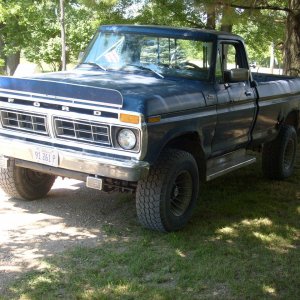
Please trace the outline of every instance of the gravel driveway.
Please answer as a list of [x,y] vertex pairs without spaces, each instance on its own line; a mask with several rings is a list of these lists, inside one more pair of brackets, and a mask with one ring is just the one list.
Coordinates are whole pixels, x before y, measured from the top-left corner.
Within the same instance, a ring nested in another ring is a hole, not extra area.
[[75,246],[95,246],[108,239],[103,226],[119,224],[126,225],[136,221],[134,201],[123,201],[134,197],[117,194],[106,194],[102,192],[86,188],[84,183],[75,180],[58,178],[48,196],[42,199],[34,201],[22,201],[8,198],[0,189],[0,294],[10,282],[19,277],[25,271],[42,268],[41,259]]

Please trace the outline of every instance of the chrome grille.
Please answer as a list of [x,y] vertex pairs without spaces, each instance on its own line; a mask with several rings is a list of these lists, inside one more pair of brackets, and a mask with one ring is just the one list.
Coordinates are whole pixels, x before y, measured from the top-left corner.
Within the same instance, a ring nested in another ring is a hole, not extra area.
[[1,114],[2,126],[9,129],[20,131],[24,131],[38,134],[47,135],[48,135],[46,124],[46,116],[22,112],[21,111],[17,111],[1,110]]
[[80,141],[95,144],[107,145],[109,146],[111,145],[109,131],[109,126],[101,124],[81,121],[58,118],[55,118],[54,120],[56,137],[61,138]]

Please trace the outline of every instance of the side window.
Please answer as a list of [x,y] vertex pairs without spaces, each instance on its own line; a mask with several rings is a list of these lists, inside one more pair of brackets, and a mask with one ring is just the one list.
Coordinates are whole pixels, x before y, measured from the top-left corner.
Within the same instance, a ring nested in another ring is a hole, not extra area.
[[224,70],[227,70],[240,68],[240,65],[238,61],[238,57],[237,52],[236,45],[230,44],[222,44],[222,50],[223,58]]
[[239,58],[238,45],[239,44],[221,43],[219,49],[219,51],[221,59],[222,70],[224,71],[233,69],[237,69],[241,67],[241,62]]
[[[231,82],[242,81],[244,81],[236,76],[240,72],[244,73],[246,72],[243,70],[245,63],[243,60],[243,52],[239,43],[220,42],[218,49],[216,65],[216,72],[215,74],[217,82],[222,83]],[[231,77],[234,72],[235,77]]]
[[215,74],[216,80],[218,83],[222,83],[223,81],[223,75],[222,64],[221,57],[219,49],[218,48],[216,63],[216,69]]

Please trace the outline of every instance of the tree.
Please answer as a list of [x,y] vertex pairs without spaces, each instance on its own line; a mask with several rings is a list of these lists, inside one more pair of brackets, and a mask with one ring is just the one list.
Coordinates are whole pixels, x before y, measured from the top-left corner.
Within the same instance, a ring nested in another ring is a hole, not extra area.
[[289,75],[296,76],[300,76],[300,0],[290,0],[288,8],[289,9],[287,18],[286,27],[286,39],[284,45],[284,72]]
[[[58,70],[62,68],[61,55],[61,30],[59,20],[59,0],[52,1],[48,0],[37,1],[33,0],[0,0],[0,69],[2,61],[3,67],[3,71],[12,76],[20,58],[20,51],[30,61],[42,66],[42,63],[46,63],[52,66],[52,70]],[[74,61],[78,58],[78,53],[84,49],[91,38],[99,21],[99,15],[89,8],[81,4],[81,2],[74,0],[65,0],[66,26],[67,27],[66,46],[68,50],[67,55],[67,59]]]
[[24,1],[16,0],[0,0],[0,47],[1,45],[0,54],[0,58],[2,61],[3,68],[6,73],[10,75],[13,74],[20,60],[20,53],[21,49],[25,42],[28,37],[28,34],[26,30],[26,24],[27,20],[24,17],[25,7],[30,7],[34,2],[30,0],[22,0]]
[[61,50],[62,54],[61,56],[62,66],[62,70],[65,71],[66,69],[66,38],[65,33],[66,35],[65,28],[65,13],[64,0],[60,0],[60,14],[61,32]]
[[[284,53],[284,69],[286,74],[299,74],[300,64],[299,54],[300,44],[300,0],[162,0],[65,0],[66,46],[68,48],[67,57],[70,61],[75,61],[79,52],[85,48],[99,22],[109,24],[116,23],[147,24],[183,26],[231,31],[243,36],[248,46],[250,59],[263,63],[269,56],[268,46],[274,43],[278,58]],[[14,61],[17,62],[21,48],[27,59],[39,63],[45,62],[52,65],[54,70],[61,69],[61,33],[59,21],[59,0],[52,1],[48,0],[0,0],[0,69],[2,61],[13,66],[7,57],[16,55]]]
[[[62,70],[61,26],[59,20],[60,16],[59,9],[59,1],[48,1],[44,0],[36,4],[31,17],[31,26],[28,28],[29,32],[29,41],[23,48],[23,53],[28,60],[36,63],[42,66],[42,62],[51,65],[53,71]],[[99,19],[97,14],[93,10],[82,5],[77,1],[68,0],[64,2],[65,16],[66,38],[66,62],[77,61],[78,53],[84,49],[94,33],[95,29],[98,25]]]
[[[278,45],[282,45],[283,55],[284,58],[283,67],[285,75],[300,76],[300,0],[271,0],[267,1],[263,0],[252,0],[250,1],[217,1],[218,4],[228,6],[232,8],[248,11],[252,17],[250,21],[256,20],[256,23],[261,25],[259,30],[267,31],[267,36],[272,36],[277,35],[274,42]],[[285,26],[285,39],[282,33],[283,26]],[[281,32],[281,40],[280,42],[277,33]],[[278,31],[279,26],[281,30]]]

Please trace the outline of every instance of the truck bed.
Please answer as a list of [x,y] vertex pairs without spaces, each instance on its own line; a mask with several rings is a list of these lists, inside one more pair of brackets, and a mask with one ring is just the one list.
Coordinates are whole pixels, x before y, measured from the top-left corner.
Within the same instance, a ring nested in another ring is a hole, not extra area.
[[252,73],[253,78],[257,83],[256,90],[258,98],[257,102],[258,108],[258,113],[254,128],[253,127],[252,135],[253,141],[259,144],[263,141],[271,140],[277,135],[276,129],[277,124],[281,123],[288,114],[288,112],[299,111],[300,107],[300,78],[288,76],[259,73]]
[[253,72],[252,75],[253,79],[258,82],[267,82],[272,81],[285,80],[297,78],[295,77],[283,75],[274,74],[262,73]]

